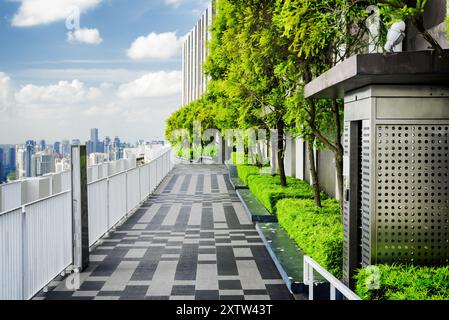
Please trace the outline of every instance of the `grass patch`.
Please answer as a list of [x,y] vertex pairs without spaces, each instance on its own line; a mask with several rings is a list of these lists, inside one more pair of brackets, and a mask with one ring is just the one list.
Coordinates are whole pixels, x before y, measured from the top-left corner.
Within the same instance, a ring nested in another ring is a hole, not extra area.
[[343,226],[341,222],[340,208],[339,204],[336,200],[330,199],[322,201],[322,208],[317,208],[313,200],[285,199],[277,202],[277,214],[279,223],[295,241],[304,253],[310,256],[322,266],[339,279],[342,277],[343,249]]
[[[276,203],[280,200],[286,198],[309,199],[314,199],[313,187],[303,181],[293,178],[287,177],[287,187],[282,187],[280,183],[280,176],[260,175],[250,175],[248,178],[248,187],[255,196],[265,207],[270,213],[276,213]],[[322,195],[324,200],[326,197],[323,192]]]
[[357,285],[356,286],[356,292],[363,300],[449,300],[449,266],[441,267],[423,267],[407,265],[399,265],[385,265],[371,266],[361,269],[356,276]]

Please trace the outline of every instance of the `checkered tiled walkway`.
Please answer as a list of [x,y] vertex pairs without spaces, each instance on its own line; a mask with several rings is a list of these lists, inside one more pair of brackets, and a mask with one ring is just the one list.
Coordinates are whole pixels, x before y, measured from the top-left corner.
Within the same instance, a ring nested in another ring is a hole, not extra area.
[[36,298],[43,299],[204,299],[212,300],[224,299],[292,299],[257,232],[245,213],[243,207],[228,180],[226,167],[222,166],[198,166],[180,165],[168,176],[153,196],[129,219],[98,246],[92,253],[90,267],[81,274],[79,290],[74,291],[68,290],[65,281],[55,284],[56,288]]

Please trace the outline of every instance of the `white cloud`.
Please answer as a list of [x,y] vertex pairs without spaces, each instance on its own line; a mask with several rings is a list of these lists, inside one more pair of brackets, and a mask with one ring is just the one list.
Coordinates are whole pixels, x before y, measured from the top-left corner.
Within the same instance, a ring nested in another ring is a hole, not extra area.
[[136,39],[131,45],[127,52],[128,57],[134,60],[147,59],[169,59],[181,55],[182,46],[183,38],[177,36],[176,32],[169,32],[157,34],[153,32],[146,36],[142,36]]
[[176,95],[180,93],[182,89],[182,73],[179,71],[173,71],[169,72],[161,71],[147,74],[131,82],[121,85],[118,90],[118,96],[123,99],[144,98],[160,97]]
[[114,103],[108,103],[110,104],[102,105],[94,105],[94,106],[87,109],[84,113],[84,115],[89,116],[109,116],[118,114],[123,110]]
[[[99,128],[101,136],[119,136],[124,140],[133,142],[138,138],[149,140],[163,138],[166,118],[179,107],[181,98],[181,72],[154,72],[144,76],[140,75],[136,76],[130,80],[117,79],[122,86],[112,83],[97,81],[93,87],[90,81],[73,80],[69,81],[54,81],[48,82],[48,78],[34,78],[39,80],[39,84],[29,80],[22,86],[15,88],[13,78],[0,71],[0,144],[7,143],[22,143],[30,138],[57,141],[66,138],[70,139],[77,138],[83,141],[88,139],[89,129],[93,127]],[[67,77],[62,79],[77,79]]]
[[111,68],[68,68],[62,69],[38,68],[36,69],[26,69],[18,71],[15,75],[23,79],[39,79],[43,81],[50,82],[58,81],[61,79],[77,79],[83,82],[90,83],[105,83],[112,84],[128,82],[132,81],[150,72],[150,70],[136,70],[121,68],[109,69]]
[[75,42],[87,44],[93,44],[97,45],[101,43],[102,43],[103,39],[102,39],[98,30],[99,29],[93,29],[81,28],[83,29],[78,29],[74,31],[71,31],[67,33],[67,40],[71,43],[75,43]]
[[165,2],[166,4],[175,8],[179,7],[184,1],[185,0],[165,0]]
[[70,15],[70,12],[73,7],[77,7],[81,13],[97,6],[103,0],[19,0],[21,3],[17,13],[13,16],[12,25],[18,27],[27,27],[51,23],[54,22],[64,20]]
[[3,111],[8,107],[11,93],[10,80],[9,76],[6,73],[0,72],[0,111]]
[[86,91],[83,83],[78,80],[73,80],[72,82],[62,81],[55,85],[43,86],[38,86],[30,84],[23,87],[16,93],[15,97],[18,102],[25,105],[40,104],[68,104],[79,103],[85,100],[87,92]]

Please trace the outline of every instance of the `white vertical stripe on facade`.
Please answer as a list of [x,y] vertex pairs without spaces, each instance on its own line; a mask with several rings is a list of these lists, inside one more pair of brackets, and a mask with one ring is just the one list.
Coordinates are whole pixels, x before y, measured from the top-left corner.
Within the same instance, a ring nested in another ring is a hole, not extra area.
[[206,92],[208,77],[205,76],[203,67],[208,53],[207,48],[207,43],[211,38],[210,27],[212,23],[213,10],[211,1],[209,6],[188,35],[183,47],[184,48],[183,57],[183,86],[184,90],[182,102],[184,106],[198,99]]

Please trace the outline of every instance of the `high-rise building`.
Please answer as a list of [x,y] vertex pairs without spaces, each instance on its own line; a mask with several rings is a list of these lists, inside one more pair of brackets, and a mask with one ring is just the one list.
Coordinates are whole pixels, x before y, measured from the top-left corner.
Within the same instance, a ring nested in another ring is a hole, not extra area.
[[46,154],[42,152],[38,152],[32,156],[32,176],[35,177],[43,176],[44,175],[55,172],[55,160],[54,156],[50,154]]
[[0,181],[2,182],[6,181],[8,177],[11,173],[16,171],[16,150],[14,145],[1,145],[0,148]]
[[61,155],[62,154],[61,149],[61,143],[59,142],[55,142],[53,146],[54,152],[59,155]]
[[[72,145],[79,146],[77,145],[81,145],[81,143],[79,139],[73,139],[72,141]],[[69,153],[70,155],[70,150]]]
[[24,146],[17,146],[16,149],[16,177],[17,179],[21,179],[26,177],[26,150]]
[[26,142],[25,151],[25,176],[27,177],[31,177],[32,175],[32,157],[35,151],[35,147],[36,145],[35,141],[31,140],[29,140]]
[[46,147],[46,141],[42,139],[41,141],[40,139],[39,146],[39,150],[41,151],[45,151]]
[[110,161],[112,160],[112,149],[111,140],[109,136],[106,136],[106,137],[103,143],[104,147],[104,153],[107,154],[107,160]]
[[62,143],[62,155],[65,159],[66,158],[70,156],[70,141],[68,140],[63,140]]
[[206,60],[207,54],[207,44],[211,39],[210,27],[212,23],[212,19],[214,12],[213,0],[210,5],[204,13],[191,32],[187,36],[183,45],[182,56],[183,83],[182,90],[182,106],[186,105],[200,98],[205,93],[208,80],[207,76],[203,73],[203,66]]
[[91,129],[90,138],[91,152],[88,151],[88,154],[92,153],[96,153],[98,149],[98,144],[99,140],[98,139],[98,128],[93,128]]
[[114,139],[113,148],[113,159],[111,160],[118,160],[123,159],[123,149],[122,144],[119,137],[116,136]]

